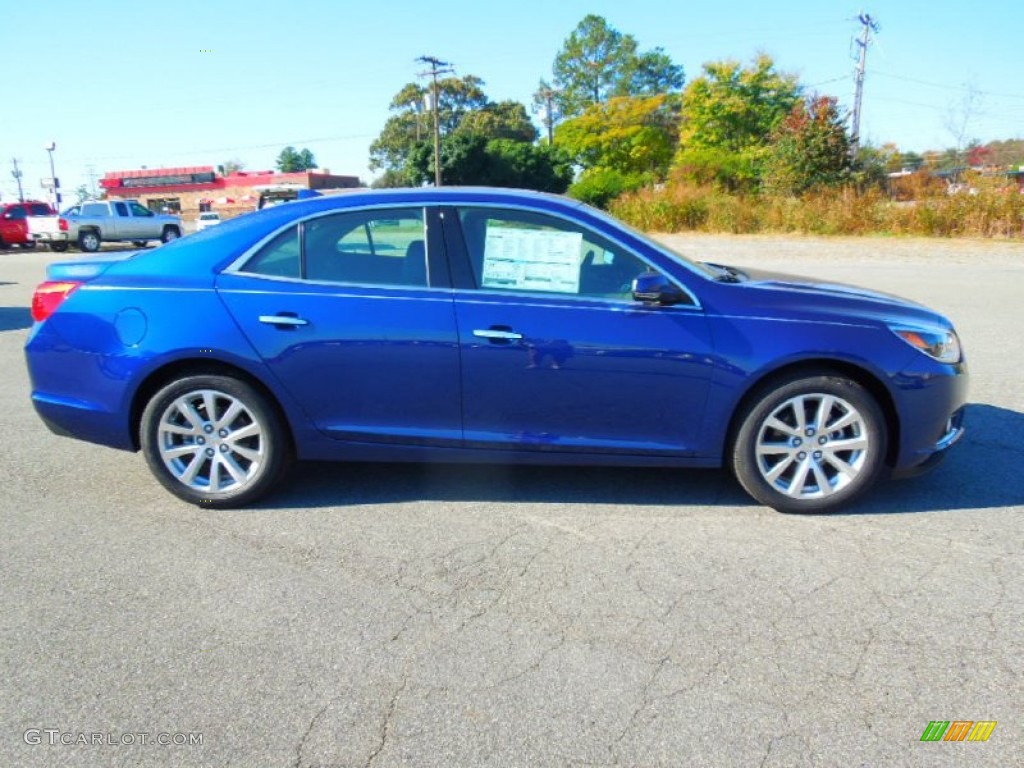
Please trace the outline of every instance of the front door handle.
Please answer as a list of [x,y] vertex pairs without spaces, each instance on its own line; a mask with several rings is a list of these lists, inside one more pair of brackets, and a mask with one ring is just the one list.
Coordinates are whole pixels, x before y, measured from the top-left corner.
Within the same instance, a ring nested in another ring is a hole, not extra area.
[[523,339],[523,335],[509,330],[493,329],[477,329],[472,332],[475,337],[499,341],[514,341]]
[[302,318],[293,315],[281,314],[275,315],[262,315],[257,319],[262,323],[280,326],[288,326],[292,327],[308,325],[308,321]]

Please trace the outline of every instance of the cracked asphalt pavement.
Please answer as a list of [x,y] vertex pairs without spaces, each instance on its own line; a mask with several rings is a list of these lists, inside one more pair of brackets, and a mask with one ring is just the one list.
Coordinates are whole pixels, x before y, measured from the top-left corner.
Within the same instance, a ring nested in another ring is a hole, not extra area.
[[[973,375],[967,436],[938,470],[922,478],[885,484],[846,513],[823,517],[785,516],[754,505],[723,472],[693,471],[370,465],[301,466],[287,490],[253,509],[223,512],[196,509],[173,499],[151,478],[141,457],[49,435],[30,407],[23,355],[31,293],[51,253],[0,252],[0,422],[6,435],[0,457],[0,648],[0,766],[273,766],[302,768],[410,766],[1024,766],[1024,572],[1020,557],[1024,535],[1024,394],[1019,333],[1024,324],[1024,243],[961,241],[675,236],[671,239],[691,256],[863,284],[919,300],[953,317],[961,333]],[[985,743],[921,743],[920,736],[932,720],[991,720],[999,723]],[[126,734],[201,734],[201,745],[123,744]]]

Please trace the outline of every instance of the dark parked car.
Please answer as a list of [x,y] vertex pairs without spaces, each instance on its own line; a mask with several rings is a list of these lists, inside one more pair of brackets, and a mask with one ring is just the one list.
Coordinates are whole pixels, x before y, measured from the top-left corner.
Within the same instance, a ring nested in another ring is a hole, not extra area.
[[781,511],[820,512],[850,501],[891,470],[905,473],[929,467],[959,438],[968,376],[956,333],[946,318],[917,304],[867,290],[690,261],[606,215],[569,199],[509,190],[445,188],[362,192],[289,203],[238,218],[150,252],[114,254],[54,264],[33,297],[34,324],[26,349],[35,408],[54,432],[144,454],[158,480],[184,500],[215,507],[242,505],[261,497],[279,482],[292,460],[453,461],[731,468],[751,496]]

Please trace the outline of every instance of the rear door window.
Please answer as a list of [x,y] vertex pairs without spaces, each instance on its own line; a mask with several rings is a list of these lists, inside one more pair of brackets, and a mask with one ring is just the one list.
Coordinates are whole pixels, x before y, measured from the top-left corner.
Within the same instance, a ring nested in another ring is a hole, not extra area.
[[338,284],[392,287],[427,287],[431,285],[428,269],[426,211],[422,208],[392,208],[342,212],[306,220],[281,231],[258,250],[238,271],[270,277],[283,277]]

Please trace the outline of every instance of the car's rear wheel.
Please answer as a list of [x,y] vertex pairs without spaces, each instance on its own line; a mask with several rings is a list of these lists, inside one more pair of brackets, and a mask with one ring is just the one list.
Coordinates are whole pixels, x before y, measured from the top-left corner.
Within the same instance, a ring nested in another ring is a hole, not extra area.
[[99,250],[101,243],[101,239],[99,233],[91,230],[79,233],[78,242],[79,247],[82,251],[89,252],[95,252]]
[[165,488],[184,500],[206,507],[227,508],[248,504],[267,494],[282,478],[291,462],[291,449],[286,430],[276,409],[263,393],[245,381],[225,375],[194,375],[175,381],[162,388],[147,404],[141,420],[141,444],[150,469]]
[[824,374],[791,377],[762,390],[748,402],[738,420],[739,426],[732,448],[732,466],[739,482],[755,499],[782,512],[805,513],[827,512],[849,503],[869,489],[884,471],[887,439],[886,423],[881,409],[873,396],[857,382],[843,376]]
[[180,233],[178,229],[174,227],[166,227],[163,231],[160,242],[167,243],[180,237]]

